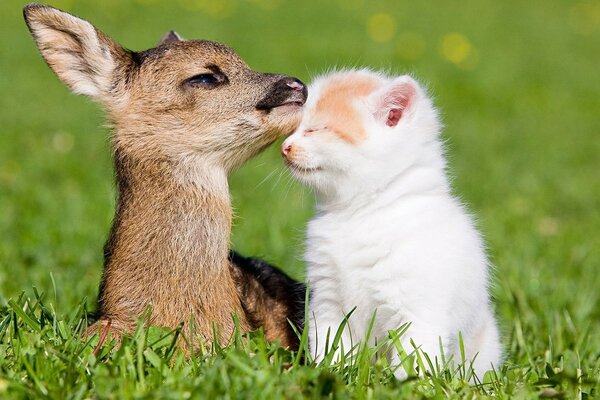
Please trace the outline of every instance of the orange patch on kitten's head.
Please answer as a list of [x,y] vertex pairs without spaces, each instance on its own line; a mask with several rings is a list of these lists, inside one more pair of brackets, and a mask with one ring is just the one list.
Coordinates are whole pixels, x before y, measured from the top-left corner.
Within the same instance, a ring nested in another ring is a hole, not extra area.
[[375,77],[356,74],[345,74],[328,79],[320,93],[315,110],[314,118],[325,123],[326,126],[341,139],[351,143],[355,143],[363,140],[366,136],[364,127],[361,120],[360,115],[353,105],[353,102],[359,98],[367,96],[378,88],[379,82]]

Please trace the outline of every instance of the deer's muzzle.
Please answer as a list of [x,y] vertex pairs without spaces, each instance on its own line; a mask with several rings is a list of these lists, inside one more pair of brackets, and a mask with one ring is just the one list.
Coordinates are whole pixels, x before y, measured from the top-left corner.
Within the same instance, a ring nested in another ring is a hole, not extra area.
[[305,84],[297,78],[289,77],[284,77],[281,79],[276,81],[271,87],[264,98],[257,103],[256,108],[259,110],[269,111],[274,108],[285,105],[294,104],[302,107],[306,101],[308,92]]

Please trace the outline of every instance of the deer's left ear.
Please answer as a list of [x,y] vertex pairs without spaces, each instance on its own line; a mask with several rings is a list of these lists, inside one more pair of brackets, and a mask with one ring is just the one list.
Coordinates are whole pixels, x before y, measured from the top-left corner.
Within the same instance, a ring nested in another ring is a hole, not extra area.
[[390,127],[395,127],[411,110],[415,102],[418,91],[418,84],[410,76],[402,76],[395,79],[373,94],[374,114],[375,118],[384,124]]
[[30,4],[24,7],[24,18],[41,54],[49,66],[64,83],[76,94],[82,94],[104,102],[111,102],[115,81],[123,77],[118,75],[120,70],[132,63],[131,54],[110,38],[88,22],[72,15],[49,6]]

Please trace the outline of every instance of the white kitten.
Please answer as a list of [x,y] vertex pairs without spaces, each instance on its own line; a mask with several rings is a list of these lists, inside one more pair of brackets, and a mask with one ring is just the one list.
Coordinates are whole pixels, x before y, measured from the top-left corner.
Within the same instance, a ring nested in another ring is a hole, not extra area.
[[[466,210],[452,194],[445,171],[443,148],[439,135],[440,127],[437,112],[424,90],[409,75],[392,78],[366,70],[336,72],[318,79],[311,85],[302,124],[281,146],[284,159],[295,177],[315,190],[317,197],[317,214],[308,226],[305,258],[308,265],[307,275],[311,290],[309,309],[309,347],[318,361],[324,356],[328,328],[332,338],[348,312],[356,307],[342,336],[345,351],[365,339],[366,330],[376,310],[371,340],[380,340],[405,323],[411,324],[400,342],[407,354],[414,350],[411,340],[433,359],[441,363],[440,338],[445,358],[460,362],[459,332],[462,336],[468,361],[475,357],[474,370],[481,380],[485,371],[500,363],[501,351],[498,332],[488,293],[489,267],[482,240]],[[398,365],[402,357],[394,351],[390,356],[392,365]],[[396,374],[401,379],[407,376],[399,367]]]

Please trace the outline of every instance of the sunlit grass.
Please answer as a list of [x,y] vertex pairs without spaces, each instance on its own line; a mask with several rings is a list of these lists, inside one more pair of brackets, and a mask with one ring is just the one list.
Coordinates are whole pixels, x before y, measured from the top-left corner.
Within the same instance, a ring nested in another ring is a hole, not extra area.
[[[597,1],[532,1],[424,2],[351,0],[326,2],[270,0],[186,1],[136,0],[94,2],[67,0],[50,2],[86,18],[135,51],[150,47],[168,30],[175,29],[185,37],[202,37],[229,43],[257,70],[289,73],[306,81],[333,66],[368,66],[398,73],[411,72],[427,84],[443,114],[449,162],[456,192],[469,206],[485,236],[496,270],[492,290],[503,335],[506,362],[472,386],[465,370],[434,366],[437,373],[402,383],[393,378],[392,366],[368,347],[336,364],[315,366],[304,353],[290,353],[264,341],[260,332],[236,337],[232,343],[215,345],[187,360],[172,343],[174,332],[141,329],[111,353],[109,342],[94,354],[99,337],[82,339],[86,310],[93,310],[102,264],[102,247],[110,225],[115,202],[107,131],[97,105],[69,93],[41,60],[21,18],[21,1],[3,0],[0,9],[0,398],[126,398],[141,397],[166,398],[213,397],[250,398],[352,397],[361,398],[533,398],[542,397],[590,398],[599,396],[600,358],[600,212],[600,82],[598,78],[600,27]],[[234,174],[230,182],[237,216],[231,241],[244,254],[262,256],[301,280],[305,273],[301,259],[303,230],[312,213],[311,193],[290,180],[275,146]]]

